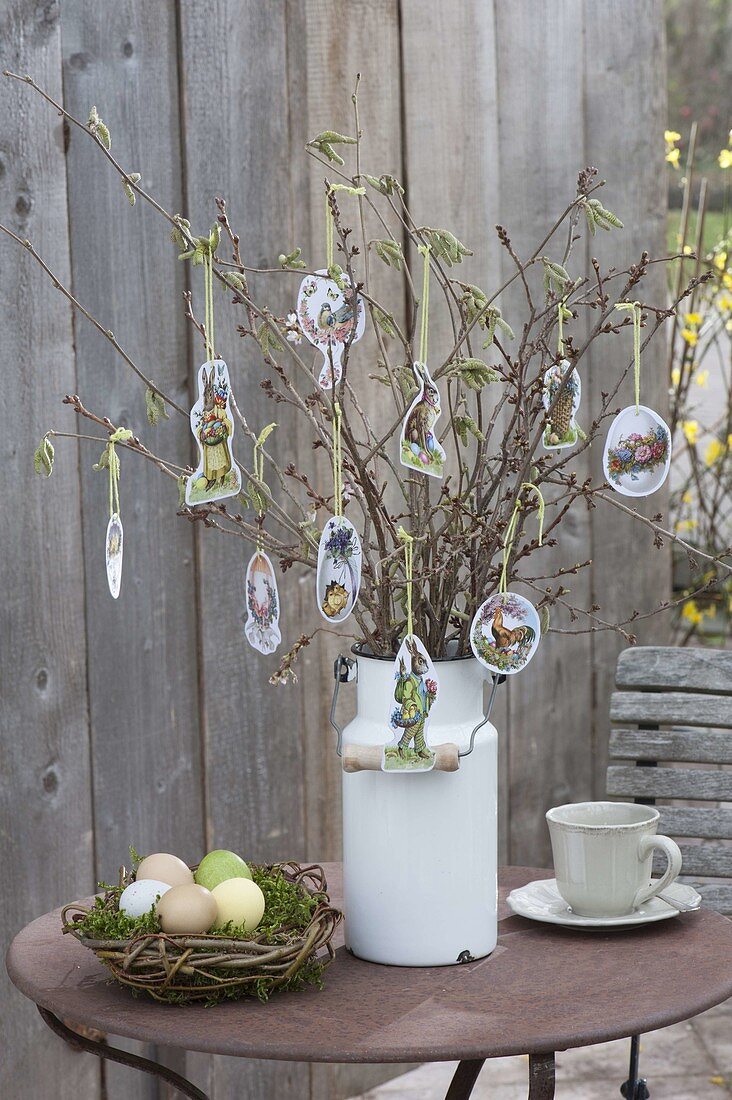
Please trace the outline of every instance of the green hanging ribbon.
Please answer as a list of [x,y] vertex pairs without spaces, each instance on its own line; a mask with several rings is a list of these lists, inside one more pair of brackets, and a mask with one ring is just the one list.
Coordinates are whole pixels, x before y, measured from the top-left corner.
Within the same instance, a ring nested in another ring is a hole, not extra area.
[[256,488],[256,498],[253,502],[257,509],[258,533],[256,547],[258,552],[263,551],[263,545],[261,533],[266,507],[266,498],[259,486],[266,484],[264,480],[264,458],[262,449],[265,441],[278,424],[273,422],[266,426],[260,433],[255,442],[253,455],[254,477],[258,484]]
[[398,530],[398,537],[404,543],[405,561],[405,569],[407,596],[407,636],[413,636],[413,625],[412,589],[413,581],[413,538],[401,525]]
[[564,321],[572,319],[572,312],[566,308],[566,298],[562,298],[558,304],[557,310],[558,330],[558,355],[563,359],[565,354],[563,335],[563,327]]
[[429,293],[430,259],[431,245],[418,245],[418,251],[423,255],[423,282],[421,308],[420,340],[418,361],[426,366],[427,356],[428,323],[429,313]]
[[538,487],[532,482],[527,482],[521,484],[513,512],[504,536],[502,569],[499,584],[499,594],[505,594],[507,590],[507,582],[508,564],[511,551],[515,538],[519,514],[522,506],[520,492],[525,489],[536,494],[538,501],[538,545],[541,546],[543,542],[543,530],[545,511],[545,502],[542,494]]
[[325,218],[326,240],[326,267],[329,271],[334,262],[334,228],[332,212],[329,199],[331,189],[330,185],[327,185],[325,199]]
[[108,470],[108,502],[110,519],[114,514],[120,515],[120,500],[119,491],[120,469],[120,461],[116,451],[115,443],[125,442],[132,438],[133,432],[121,426],[111,434],[99,463],[95,465],[94,469],[100,469],[106,466]]
[[641,320],[642,308],[639,301],[633,302],[616,303],[615,309],[628,311],[632,312],[633,322],[634,375],[635,402],[636,416],[639,412],[640,390],[641,327]]
[[204,323],[205,331],[206,359],[210,362],[215,359],[214,330],[213,285],[213,259],[212,252],[209,248],[204,254],[204,280],[205,302],[205,319]]
[[342,478],[342,450],[341,427],[341,410],[339,402],[335,399],[333,410],[332,443],[334,490],[334,516],[339,517],[343,515]]

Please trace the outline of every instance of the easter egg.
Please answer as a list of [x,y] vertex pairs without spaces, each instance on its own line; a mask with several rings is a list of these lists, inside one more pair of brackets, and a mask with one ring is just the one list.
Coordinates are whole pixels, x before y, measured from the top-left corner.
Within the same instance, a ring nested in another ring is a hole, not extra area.
[[195,878],[188,866],[176,856],[169,853],[157,853],[148,856],[142,860],[137,869],[136,876],[137,880],[148,879],[153,879],[167,884],[171,886],[193,883]]
[[215,927],[220,928],[230,922],[236,926],[242,926],[248,931],[252,931],[259,925],[265,910],[265,899],[260,887],[249,878],[233,878],[220,883],[212,891],[218,910],[218,916]]
[[125,888],[120,896],[119,903],[119,910],[130,918],[137,918],[149,913],[158,899],[171,889],[170,885],[159,880],[151,879],[137,879]]
[[243,859],[235,853],[227,850],[214,850],[206,855],[202,860],[195,873],[195,882],[210,890],[228,879],[241,878],[251,879],[252,875],[248,866]]
[[217,904],[211,892],[193,882],[172,887],[162,896],[157,905],[157,914],[162,930],[167,933],[175,935],[194,935],[208,932],[217,919]]

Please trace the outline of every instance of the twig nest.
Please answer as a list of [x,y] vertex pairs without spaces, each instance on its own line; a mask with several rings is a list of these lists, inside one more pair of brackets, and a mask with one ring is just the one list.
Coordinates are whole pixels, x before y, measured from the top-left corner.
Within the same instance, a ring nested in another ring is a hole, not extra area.
[[183,860],[169,853],[155,853],[144,858],[137,867],[136,880],[151,879],[165,883],[172,887],[194,883],[194,877],[193,873]]
[[217,904],[211,892],[204,887],[191,882],[173,887],[162,896],[157,906],[157,914],[162,930],[172,935],[201,934],[208,932],[217,920]]
[[229,923],[236,927],[241,927],[247,931],[253,931],[259,924],[265,911],[265,897],[259,886],[250,879],[242,878],[232,878],[221,883],[214,888],[212,895],[218,909],[218,915],[215,926],[220,929]]

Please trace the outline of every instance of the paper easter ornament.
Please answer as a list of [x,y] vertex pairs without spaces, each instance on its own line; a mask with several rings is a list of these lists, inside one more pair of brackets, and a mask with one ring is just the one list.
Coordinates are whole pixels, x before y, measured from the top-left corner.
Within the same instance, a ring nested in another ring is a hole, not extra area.
[[642,405],[631,405],[620,412],[614,419],[607,436],[603,456],[603,467],[605,476],[611,487],[621,494],[632,497],[643,497],[652,494],[662,486],[669,472],[671,457],[671,433],[666,423],[654,410]]
[[109,589],[114,600],[119,597],[121,582],[123,555],[123,528],[119,514],[115,512],[111,515],[107,527],[105,545],[106,571]]
[[470,632],[470,642],[473,653],[480,663],[494,673],[512,675],[524,669],[535,653],[539,643],[541,632],[539,616],[533,605],[521,595],[510,592],[497,593],[490,597],[480,606],[473,619]]
[[270,558],[263,550],[257,549],[250,560],[246,575],[246,595],[247,617],[245,625],[245,635],[250,645],[262,654],[269,655],[276,650],[281,641],[279,626],[279,597],[276,577]]
[[324,618],[333,623],[340,623],[349,616],[357,599],[361,581],[362,548],[359,537],[352,523],[343,516],[334,516],[328,520],[321,536],[318,553],[316,591],[319,611]]
[[544,407],[549,416],[542,438],[542,446],[548,450],[571,448],[578,442],[576,419],[581,399],[581,379],[576,369],[572,369],[562,393],[549,413],[550,408],[555,400],[563,378],[570,369],[569,360],[563,359],[557,364],[552,364],[544,374],[542,398]]
[[435,435],[435,425],[441,413],[440,397],[438,389],[431,377],[426,364],[414,361],[413,370],[419,389],[406,414],[402,425],[400,437],[400,460],[402,465],[437,478],[442,478],[446,454]]
[[439,683],[432,661],[420,639],[415,634],[408,634],[401,645],[394,664],[393,695],[389,717],[389,727],[392,734],[392,740],[384,746],[382,758],[382,770],[388,772],[421,772],[433,770],[436,756],[429,746],[427,736],[431,710],[438,696]]
[[318,380],[322,389],[329,389],[340,380],[342,373],[342,358],[345,345],[348,341],[355,342],[362,337],[365,327],[365,309],[362,297],[357,294],[354,314],[350,280],[347,274],[342,275],[344,290],[340,289],[334,280],[329,277],[327,270],[320,270],[314,274],[306,276],[300,287],[297,303],[297,316],[302,330],[308,341],[320,350],[324,358]]
[[238,494],[241,489],[241,472],[233,457],[232,445],[234,424],[230,406],[231,390],[227,364],[222,360],[216,359],[202,364],[198,374],[198,386],[199,396],[191,411],[190,418],[191,430],[199,447],[199,463],[193,474],[187,479],[185,498],[187,504],[193,505],[220,500]]

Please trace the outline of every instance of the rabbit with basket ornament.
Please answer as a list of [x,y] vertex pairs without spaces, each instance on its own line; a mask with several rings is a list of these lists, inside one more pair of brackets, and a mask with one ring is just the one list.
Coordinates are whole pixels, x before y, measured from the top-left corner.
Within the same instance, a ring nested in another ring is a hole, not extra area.
[[414,361],[413,368],[415,378],[420,388],[409,409],[402,425],[400,441],[400,458],[402,465],[434,477],[442,478],[446,453],[438,441],[435,431],[435,425],[441,413],[440,395],[437,387],[431,377],[426,364]]

